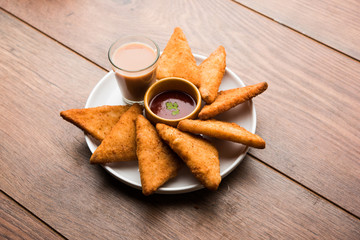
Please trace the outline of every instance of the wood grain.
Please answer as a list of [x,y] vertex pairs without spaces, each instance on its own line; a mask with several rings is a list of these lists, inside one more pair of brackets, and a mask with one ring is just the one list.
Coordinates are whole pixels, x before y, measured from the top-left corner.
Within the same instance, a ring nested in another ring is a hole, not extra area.
[[194,52],[208,56],[220,43],[226,47],[228,66],[238,74],[247,85],[265,81],[269,82],[269,89],[254,100],[257,109],[258,125],[257,133],[267,141],[266,150],[251,150],[251,154],[356,215],[360,217],[360,188],[360,167],[358,157],[360,153],[360,129],[358,125],[360,104],[360,66],[358,62],[233,2],[227,1],[190,1],[185,4],[183,1],[94,1],[90,4],[84,1],[3,1],[1,5],[7,10],[101,66],[108,68],[106,53],[109,46],[119,36],[137,33],[147,35],[157,41],[162,50],[176,25],[182,27]]
[[65,239],[59,235],[52,230],[47,226],[41,222],[28,212],[4,194],[5,193],[0,192],[0,237],[3,239]]
[[287,239],[306,239],[313,238],[322,239],[335,238],[356,239],[360,233],[360,223],[358,219],[298,185],[259,162],[248,156],[236,170],[224,179],[218,191],[214,192],[203,190],[188,194],[143,196],[140,191],[128,187],[114,179],[99,166],[89,164],[90,152],[85,143],[83,133],[72,125],[62,120],[59,115],[60,110],[82,106],[94,84],[105,72],[52,40],[5,13],[1,11],[0,42],[1,65],[0,106],[0,138],[5,139],[0,146],[1,158],[0,167],[4,170],[0,176],[1,189],[67,238],[76,239],[190,239],[232,239],[236,238],[257,239],[267,239],[273,237]]
[[332,0],[321,0],[317,1],[305,0],[270,0],[265,1],[257,0],[234,0],[267,16],[275,21],[292,28],[316,40],[342,52],[360,61],[360,1],[356,0],[348,0],[344,1]]

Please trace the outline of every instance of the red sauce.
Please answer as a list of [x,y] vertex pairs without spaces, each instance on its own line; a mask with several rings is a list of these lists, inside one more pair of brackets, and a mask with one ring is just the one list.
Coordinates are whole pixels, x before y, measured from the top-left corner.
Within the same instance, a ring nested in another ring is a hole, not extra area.
[[149,105],[152,112],[158,116],[167,119],[179,119],[184,117],[190,114],[196,107],[196,103],[194,99],[188,94],[184,92],[180,91],[176,91],[172,90],[173,91],[165,91],[158,94],[151,100]]

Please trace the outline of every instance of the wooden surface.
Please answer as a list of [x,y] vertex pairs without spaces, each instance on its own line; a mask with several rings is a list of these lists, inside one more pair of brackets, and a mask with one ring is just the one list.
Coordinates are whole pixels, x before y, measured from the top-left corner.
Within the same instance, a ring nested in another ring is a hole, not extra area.
[[[3,192],[0,236],[13,236],[6,229],[31,228],[33,232],[19,232],[19,236],[26,234],[31,238],[37,238],[37,232],[44,232],[43,236],[77,239],[145,239],[153,237],[160,239],[232,239],[236,238],[251,239],[358,239],[360,235],[360,129],[358,124],[360,117],[360,73],[358,35],[357,14],[345,14],[357,7],[357,1],[340,2],[338,14],[355,28],[338,38],[335,31],[343,31],[341,24],[331,24],[336,20],[300,10],[318,8],[322,2],[315,5],[301,0],[296,8],[292,2],[276,1],[274,5],[243,1],[239,4],[232,1],[130,1],[12,1],[0,0],[0,56],[0,101],[1,170],[0,187]],[[109,68],[106,57],[108,47],[117,37],[134,33],[144,34],[154,39],[163,49],[175,26],[182,27],[194,52],[207,56],[221,43],[227,51],[227,65],[248,85],[267,80],[270,89],[254,100],[257,113],[257,133],[267,141],[265,150],[253,149],[235,171],[225,178],[216,192],[203,190],[181,195],[156,195],[148,197],[114,179],[100,167],[88,164],[90,154],[82,132],[59,117],[60,110],[83,107],[89,94],[98,81],[104,76]],[[305,20],[275,21],[270,19],[295,12],[305,19],[310,15],[317,24],[310,26]],[[338,1],[332,0],[326,9],[331,9]],[[279,11],[274,7],[280,5],[289,11]],[[20,217],[24,219],[22,223],[11,220]],[[328,30],[316,36],[324,28]],[[312,29],[303,35],[304,29]]]
[[32,215],[27,211],[17,204],[11,199],[5,195],[1,191],[0,194],[0,236],[4,239],[65,239],[59,235],[52,229],[47,226],[38,219]]
[[358,60],[360,59],[360,1],[356,0],[347,0],[343,1],[333,0],[320,0],[316,1],[306,0],[268,0],[264,1],[256,0],[234,0],[245,6],[264,15],[309,37],[352,57]]

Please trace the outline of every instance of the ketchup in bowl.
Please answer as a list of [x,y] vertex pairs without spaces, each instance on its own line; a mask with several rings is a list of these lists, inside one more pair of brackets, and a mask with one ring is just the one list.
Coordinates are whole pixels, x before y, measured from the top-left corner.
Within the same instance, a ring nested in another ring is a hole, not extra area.
[[186,79],[175,77],[169,77],[158,80],[152,85],[150,87],[145,94],[144,99],[145,114],[148,120],[154,124],[161,123],[176,127],[179,122],[184,119],[195,119],[197,116],[201,108],[201,94],[197,87],[192,83]]
[[154,96],[151,100],[149,104],[151,111],[158,116],[167,119],[179,119],[185,117],[191,113],[195,109],[196,105],[196,101],[188,94],[184,92],[176,90],[168,90],[170,91],[165,91],[158,94]]

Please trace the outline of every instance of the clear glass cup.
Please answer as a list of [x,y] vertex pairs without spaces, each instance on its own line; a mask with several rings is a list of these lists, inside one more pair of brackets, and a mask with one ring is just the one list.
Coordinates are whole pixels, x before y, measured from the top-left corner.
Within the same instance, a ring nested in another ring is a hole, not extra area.
[[145,92],[156,80],[156,72],[157,62],[160,55],[160,51],[158,45],[152,40],[143,36],[128,36],[118,40],[112,44],[108,52],[108,57],[112,67],[112,69],[115,73],[116,79],[125,103],[130,104],[138,103],[143,104]]

